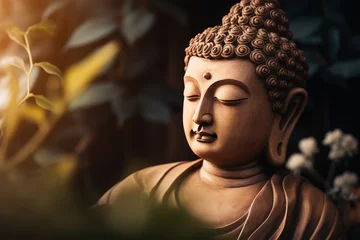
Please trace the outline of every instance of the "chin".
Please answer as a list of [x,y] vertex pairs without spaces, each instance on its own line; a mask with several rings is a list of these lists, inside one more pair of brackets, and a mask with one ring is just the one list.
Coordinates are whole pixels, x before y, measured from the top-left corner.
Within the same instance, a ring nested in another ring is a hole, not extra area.
[[196,154],[199,158],[204,159],[211,162],[216,162],[221,161],[224,159],[224,155],[221,151],[217,150],[215,146],[210,144],[205,144],[201,145],[199,144],[195,144],[191,146],[192,151]]

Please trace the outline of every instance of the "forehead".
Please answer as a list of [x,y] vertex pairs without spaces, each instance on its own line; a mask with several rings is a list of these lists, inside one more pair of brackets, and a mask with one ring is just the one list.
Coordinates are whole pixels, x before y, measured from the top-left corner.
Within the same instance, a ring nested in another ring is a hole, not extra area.
[[[249,61],[240,59],[222,60],[213,60],[196,57],[191,57],[185,75],[185,81],[187,76],[195,79],[200,82],[204,82],[221,80],[226,79],[231,79],[239,81],[247,85],[260,84],[261,82],[258,78],[255,72],[255,66]],[[204,77],[205,73],[211,73],[211,79],[207,81]]]

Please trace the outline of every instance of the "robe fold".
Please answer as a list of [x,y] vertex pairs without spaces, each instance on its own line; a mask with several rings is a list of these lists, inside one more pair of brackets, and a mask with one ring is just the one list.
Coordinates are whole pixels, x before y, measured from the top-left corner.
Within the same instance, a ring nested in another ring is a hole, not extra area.
[[[344,234],[342,226],[342,221],[337,209],[324,193],[313,186],[304,179],[295,175],[283,172],[276,172],[267,181],[252,202],[247,212],[236,220],[228,225],[217,228],[208,229],[216,239],[252,239],[256,240],[265,239],[344,239]],[[116,204],[126,194],[136,194],[140,198],[153,201],[160,204],[166,204],[174,207],[178,207],[176,201],[176,190],[184,179],[202,166],[202,159],[197,161],[172,163],[151,167],[137,172],[131,175],[116,185],[103,195],[97,204]]]

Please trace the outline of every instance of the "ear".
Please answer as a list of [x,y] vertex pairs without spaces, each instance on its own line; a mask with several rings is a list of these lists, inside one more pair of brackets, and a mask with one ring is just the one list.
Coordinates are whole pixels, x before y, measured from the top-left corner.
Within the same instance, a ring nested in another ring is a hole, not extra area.
[[293,88],[288,94],[284,102],[283,107],[280,114],[277,113],[274,118],[271,132],[268,143],[267,155],[267,159],[270,164],[274,166],[280,166],[284,164],[286,157],[287,146],[293,130],[297,123],[304,110],[308,100],[308,95],[306,90],[302,88]]

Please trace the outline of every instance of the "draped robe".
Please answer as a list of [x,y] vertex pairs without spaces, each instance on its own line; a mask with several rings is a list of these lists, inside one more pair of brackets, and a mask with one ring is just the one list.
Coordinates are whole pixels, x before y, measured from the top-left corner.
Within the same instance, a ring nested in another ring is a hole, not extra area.
[[[214,237],[218,239],[330,239],[343,239],[344,235],[340,216],[334,204],[327,198],[325,194],[313,186],[304,179],[289,173],[277,172],[272,175],[267,181],[252,202],[247,212],[236,220],[228,225],[213,229],[209,229]],[[171,205],[176,207],[176,189],[185,178],[190,174],[201,167],[202,159],[197,161],[172,163],[152,167],[136,172],[120,182],[103,195],[97,204],[114,204],[126,194],[132,193],[139,194],[142,198],[151,199],[158,203]]]

